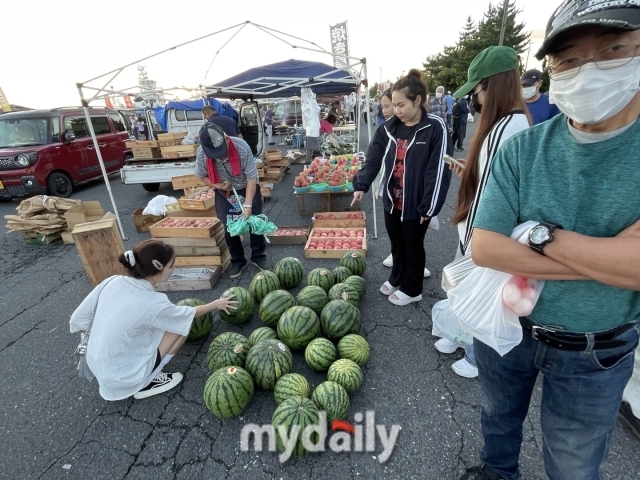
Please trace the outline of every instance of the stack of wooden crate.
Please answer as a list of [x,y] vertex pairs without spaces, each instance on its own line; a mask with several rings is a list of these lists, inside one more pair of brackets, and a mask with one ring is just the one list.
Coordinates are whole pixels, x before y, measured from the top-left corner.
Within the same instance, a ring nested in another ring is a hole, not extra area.
[[148,160],[157,159],[161,157],[161,153],[158,141],[149,140],[141,141],[131,140],[125,142],[126,148],[130,148],[134,157],[135,161],[142,160]]
[[287,169],[290,165],[291,160],[287,157],[283,157],[281,151],[273,149],[275,150],[267,150],[263,162],[265,166],[265,171],[263,181],[271,183],[279,183],[282,179]]
[[162,158],[168,159],[181,158],[186,158],[195,157],[199,145],[195,144],[182,145],[183,138],[187,136],[187,132],[171,132],[173,133],[158,134],[158,142]]
[[214,191],[195,175],[191,174],[174,177],[172,179],[172,183],[174,190],[183,190],[183,195],[179,198],[178,203],[166,205],[168,217],[216,217],[215,206],[215,196],[211,195],[210,197],[202,199],[193,198],[204,192],[212,192]]

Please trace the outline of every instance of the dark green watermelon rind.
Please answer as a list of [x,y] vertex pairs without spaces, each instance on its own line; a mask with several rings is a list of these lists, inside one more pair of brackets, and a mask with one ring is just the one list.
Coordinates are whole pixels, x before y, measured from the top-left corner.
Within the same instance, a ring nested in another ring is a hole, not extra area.
[[[255,275],[249,286],[249,291],[252,295],[256,303],[260,303],[264,298],[267,295],[273,291],[280,289],[280,283],[277,276],[272,271],[264,270]],[[261,274],[264,278],[262,279],[257,279]]]
[[[263,340],[257,344],[250,350],[245,363],[245,368],[252,376],[256,385],[263,389],[268,390],[273,389],[278,379],[292,370],[293,358],[290,349],[284,343],[277,340]],[[278,346],[281,342],[286,350],[282,351]]]
[[305,361],[310,367],[317,371],[327,371],[331,364],[335,362],[338,358],[337,350],[334,344],[329,340],[322,338],[312,340],[305,350]]
[[343,282],[355,289],[358,293],[361,299],[363,298],[366,292],[366,282],[361,276],[355,275],[350,276]]
[[[229,366],[235,366],[243,368],[249,351],[249,342],[247,338],[240,334],[232,332],[225,332],[213,339],[208,349],[206,359],[210,371],[214,372],[219,369]],[[239,343],[243,345],[243,351],[240,353],[235,353],[232,349]],[[216,359],[214,364],[214,358]]]
[[346,359],[339,359],[329,368],[327,378],[329,381],[333,381],[343,386],[349,395],[354,394],[360,387],[363,380],[363,376],[361,368],[353,361]]
[[[272,417],[272,425],[275,430],[277,447],[280,452],[284,451],[284,443],[278,432],[278,425],[286,426],[289,437],[293,425],[300,425],[299,439],[294,448],[292,454],[295,456],[303,456],[308,454],[301,441],[302,431],[309,425],[319,425],[319,411],[315,405],[310,399],[303,397],[291,397],[279,405],[276,409]],[[319,440],[315,434],[311,437],[311,441],[315,443]]]
[[[295,297],[285,290],[277,290],[267,295],[260,304],[259,311],[259,317],[266,326],[271,327],[276,327],[280,316],[288,309],[296,305]],[[279,300],[272,300],[277,298]]]
[[343,283],[346,278],[353,275],[352,271],[346,267],[340,266],[336,267],[333,271],[334,278],[335,280],[335,284]]
[[294,257],[287,257],[282,259],[274,266],[273,271],[277,276],[282,287],[286,289],[294,288],[300,284],[304,275],[304,268],[300,260]]
[[[316,268],[311,271],[307,277],[307,286],[318,286],[326,292],[328,292],[330,289],[336,282],[332,271],[324,268]],[[326,272],[326,274],[322,276],[322,272]]]
[[341,358],[345,358],[353,361],[360,366],[364,365],[369,358],[370,354],[370,347],[367,341],[362,336],[355,334],[350,334],[340,339],[337,348],[339,354]]
[[318,409],[327,413],[327,421],[330,422],[337,419],[346,419],[348,415],[350,402],[348,392],[339,384],[332,381],[326,381],[316,387],[311,398]]
[[349,334],[358,333],[360,330],[362,322],[360,311],[350,303],[343,300],[331,300],[324,308],[320,317],[320,321],[322,329],[327,336],[331,339],[337,339]]
[[254,308],[254,301],[252,295],[247,289],[240,287],[232,287],[222,293],[221,298],[226,298],[232,295],[236,297],[232,299],[239,302],[233,306],[237,307],[234,311],[230,309],[228,314],[221,310],[219,314],[222,319],[229,324],[238,325],[246,323],[252,317]]
[[273,328],[264,326],[265,327],[260,327],[253,331],[248,338],[249,346],[252,347],[260,341],[266,339],[277,339],[277,333]]
[[[340,260],[340,265],[347,268],[355,275],[362,276],[366,270],[366,261],[363,255],[356,251],[347,251]],[[355,254],[355,257],[352,255]]]
[[291,350],[299,350],[306,347],[320,332],[320,322],[316,313],[310,308],[303,306],[295,306],[285,311],[278,322],[277,330],[278,336]]
[[275,400],[278,405],[288,398],[295,396],[302,396],[308,398],[310,395],[310,387],[308,382],[304,376],[296,373],[290,373],[281,377],[276,383],[274,390],[274,396]]
[[329,295],[329,300],[336,300],[340,299],[344,300],[343,293],[349,294],[347,301],[353,305],[354,307],[358,307],[359,302],[360,298],[358,294],[356,289],[344,283],[338,283],[330,290]]
[[300,306],[305,306],[312,309],[319,316],[324,307],[329,301],[328,295],[322,287],[313,285],[310,285],[303,288],[298,294],[296,298],[296,304]]
[[231,419],[241,415],[244,410],[249,404],[254,393],[254,385],[250,374],[240,367],[236,367],[236,372],[233,374],[226,373],[229,367],[224,367],[212,373],[205,385],[203,396],[205,405],[213,415],[219,418]]

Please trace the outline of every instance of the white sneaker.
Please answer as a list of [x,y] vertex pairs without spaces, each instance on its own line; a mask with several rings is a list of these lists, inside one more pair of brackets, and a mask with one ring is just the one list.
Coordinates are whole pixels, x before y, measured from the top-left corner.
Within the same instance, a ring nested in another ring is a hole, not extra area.
[[445,354],[449,354],[453,353],[458,349],[463,347],[463,345],[445,338],[442,338],[436,342],[434,346],[440,352]]
[[383,261],[383,265],[387,267],[392,267],[393,265],[393,258],[392,254],[388,254],[390,255]]
[[478,368],[470,363],[464,358],[452,364],[452,368],[454,372],[458,375],[462,377],[469,378],[474,378],[478,376]]
[[182,380],[184,376],[180,373],[173,373],[169,374],[161,372],[154,377],[150,384],[133,395],[134,399],[142,399],[156,395],[170,390],[177,386]]
[[431,272],[425,267],[424,269],[424,273],[423,277],[425,278],[429,278],[431,276]]

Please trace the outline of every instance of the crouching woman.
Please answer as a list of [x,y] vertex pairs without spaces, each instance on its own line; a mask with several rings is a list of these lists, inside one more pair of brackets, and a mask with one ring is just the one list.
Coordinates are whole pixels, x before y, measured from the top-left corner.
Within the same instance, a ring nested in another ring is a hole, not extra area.
[[125,252],[119,259],[129,272],[128,276],[117,275],[104,280],[89,294],[72,315],[70,321],[70,332],[90,331],[86,352],[86,362],[98,381],[101,395],[105,400],[121,400],[132,395],[138,400],[170,390],[179,384],[183,378],[181,373],[162,373],[163,369],[185,342],[193,319],[212,311],[233,309],[236,302],[226,298],[196,307],[177,306],[170,301],[166,295],[155,291],[154,286],[169,279],[174,269],[174,248],[157,240],[146,240],[137,245],[132,251]]

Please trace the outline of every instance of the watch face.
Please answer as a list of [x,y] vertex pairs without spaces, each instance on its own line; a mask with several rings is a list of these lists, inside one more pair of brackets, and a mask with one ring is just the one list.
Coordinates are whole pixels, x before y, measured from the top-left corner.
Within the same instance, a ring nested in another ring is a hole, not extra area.
[[530,236],[530,240],[532,244],[537,245],[541,245],[549,239],[549,230],[546,226],[538,225],[531,231]]

